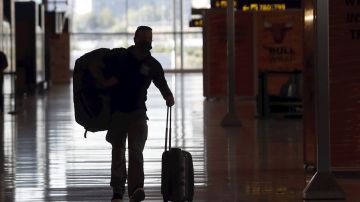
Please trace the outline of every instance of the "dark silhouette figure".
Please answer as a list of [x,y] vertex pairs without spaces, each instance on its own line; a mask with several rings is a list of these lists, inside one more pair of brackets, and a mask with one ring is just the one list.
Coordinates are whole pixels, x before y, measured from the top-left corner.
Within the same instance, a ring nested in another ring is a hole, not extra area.
[[8,67],[8,63],[7,58],[4,52],[0,51],[0,112],[3,112],[4,110],[4,103],[3,86],[4,74],[4,70]]
[[[112,117],[110,127],[107,134],[106,139],[112,146],[111,185],[114,193],[112,202],[122,201],[123,194],[125,193],[125,184],[127,179],[128,185],[128,192],[130,201],[142,201],[145,197],[144,188],[143,190],[144,182],[143,151],[148,134],[146,107],[145,102],[147,98],[147,90],[152,81],[160,91],[168,106],[174,105],[174,97],[165,79],[163,69],[161,65],[150,53],[152,40],[152,28],[145,26],[141,26],[136,29],[134,39],[135,45],[129,47],[123,53],[113,57],[107,61],[107,72],[104,74],[108,76],[114,76],[118,81],[116,85],[110,88],[109,92],[111,101]],[[128,173],[126,167],[126,159],[125,154],[127,136],[128,138],[128,155],[129,153]]]

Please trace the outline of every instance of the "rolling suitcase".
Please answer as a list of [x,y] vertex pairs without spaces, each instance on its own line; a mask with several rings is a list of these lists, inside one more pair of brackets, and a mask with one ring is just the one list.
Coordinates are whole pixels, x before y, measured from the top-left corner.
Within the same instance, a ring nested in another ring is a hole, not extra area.
[[[171,109],[169,106],[167,109],[166,131],[165,134],[165,150],[162,155],[162,160],[161,183],[161,194],[162,192],[164,202],[170,201],[175,202],[182,202],[187,201],[192,202],[193,198],[194,190],[194,173],[192,157],[190,153],[182,150],[179,148],[171,148]],[[169,149],[168,151],[167,144],[169,141]],[[168,128],[168,122],[170,126],[168,130]],[[169,110],[170,112],[170,118],[169,115]]]

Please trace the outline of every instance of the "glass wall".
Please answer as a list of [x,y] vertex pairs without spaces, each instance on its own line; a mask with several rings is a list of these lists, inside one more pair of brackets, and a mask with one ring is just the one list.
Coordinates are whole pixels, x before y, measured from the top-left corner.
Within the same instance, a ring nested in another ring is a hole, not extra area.
[[153,48],[152,53],[155,58],[159,60],[165,70],[202,70],[202,29],[189,27],[189,22],[191,18],[191,0],[91,0],[73,0],[69,2],[70,14],[72,19],[71,30],[71,62],[72,68],[76,59],[83,54],[94,49],[104,47],[110,48],[119,47],[127,47],[133,44],[133,33],[139,25],[146,25],[153,28]]

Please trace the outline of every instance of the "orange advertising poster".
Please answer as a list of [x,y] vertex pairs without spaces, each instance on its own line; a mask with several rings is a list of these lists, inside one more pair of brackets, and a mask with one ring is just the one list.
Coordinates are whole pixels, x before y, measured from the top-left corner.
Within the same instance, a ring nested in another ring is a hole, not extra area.
[[257,48],[256,52],[258,64],[257,63],[258,70],[289,71],[297,69],[302,69],[303,63],[303,14],[301,10],[295,10],[291,11],[281,11],[259,12],[256,17],[256,24],[257,34],[256,38]]

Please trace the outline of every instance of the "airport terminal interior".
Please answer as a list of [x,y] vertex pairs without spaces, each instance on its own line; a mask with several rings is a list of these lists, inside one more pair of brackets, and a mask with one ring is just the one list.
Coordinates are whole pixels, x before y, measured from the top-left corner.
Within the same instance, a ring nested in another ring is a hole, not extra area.
[[[133,45],[133,36],[137,26],[146,25],[153,28],[153,48],[150,53],[162,64],[167,82],[175,98],[175,104],[172,108],[171,146],[190,152],[193,158],[194,176],[194,202],[262,202],[339,201],[360,202],[360,143],[359,139],[360,107],[360,17],[360,2],[356,1],[276,0],[263,1],[257,0],[38,0],[29,1],[0,0],[0,49],[6,56],[9,65],[3,72],[3,100],[0,117],[0,202],[63,202],[111,201],[112,191],[110,186],[111,162],[111,145],[105,139],[106,131],[84,134],[85,129],[76,122],[74,113],[73,72],[76,59],[88,52],[100,48],[110,48],[127,47]],[[145,201],[154,202],[164,201],[161,191],[161,174],[162,154],[165,148],[166,114],[166,103],[156,86],[151,83],[147,95],[148,136],[144,151]],[[124,196],[124,201],[130,201],[127,191]],[[227,124],[227,115],[231,115],[231,124]],[[229,3],[234,3],[234,8],[228,8]],[[324,177],[314,178],[325,173]]]

